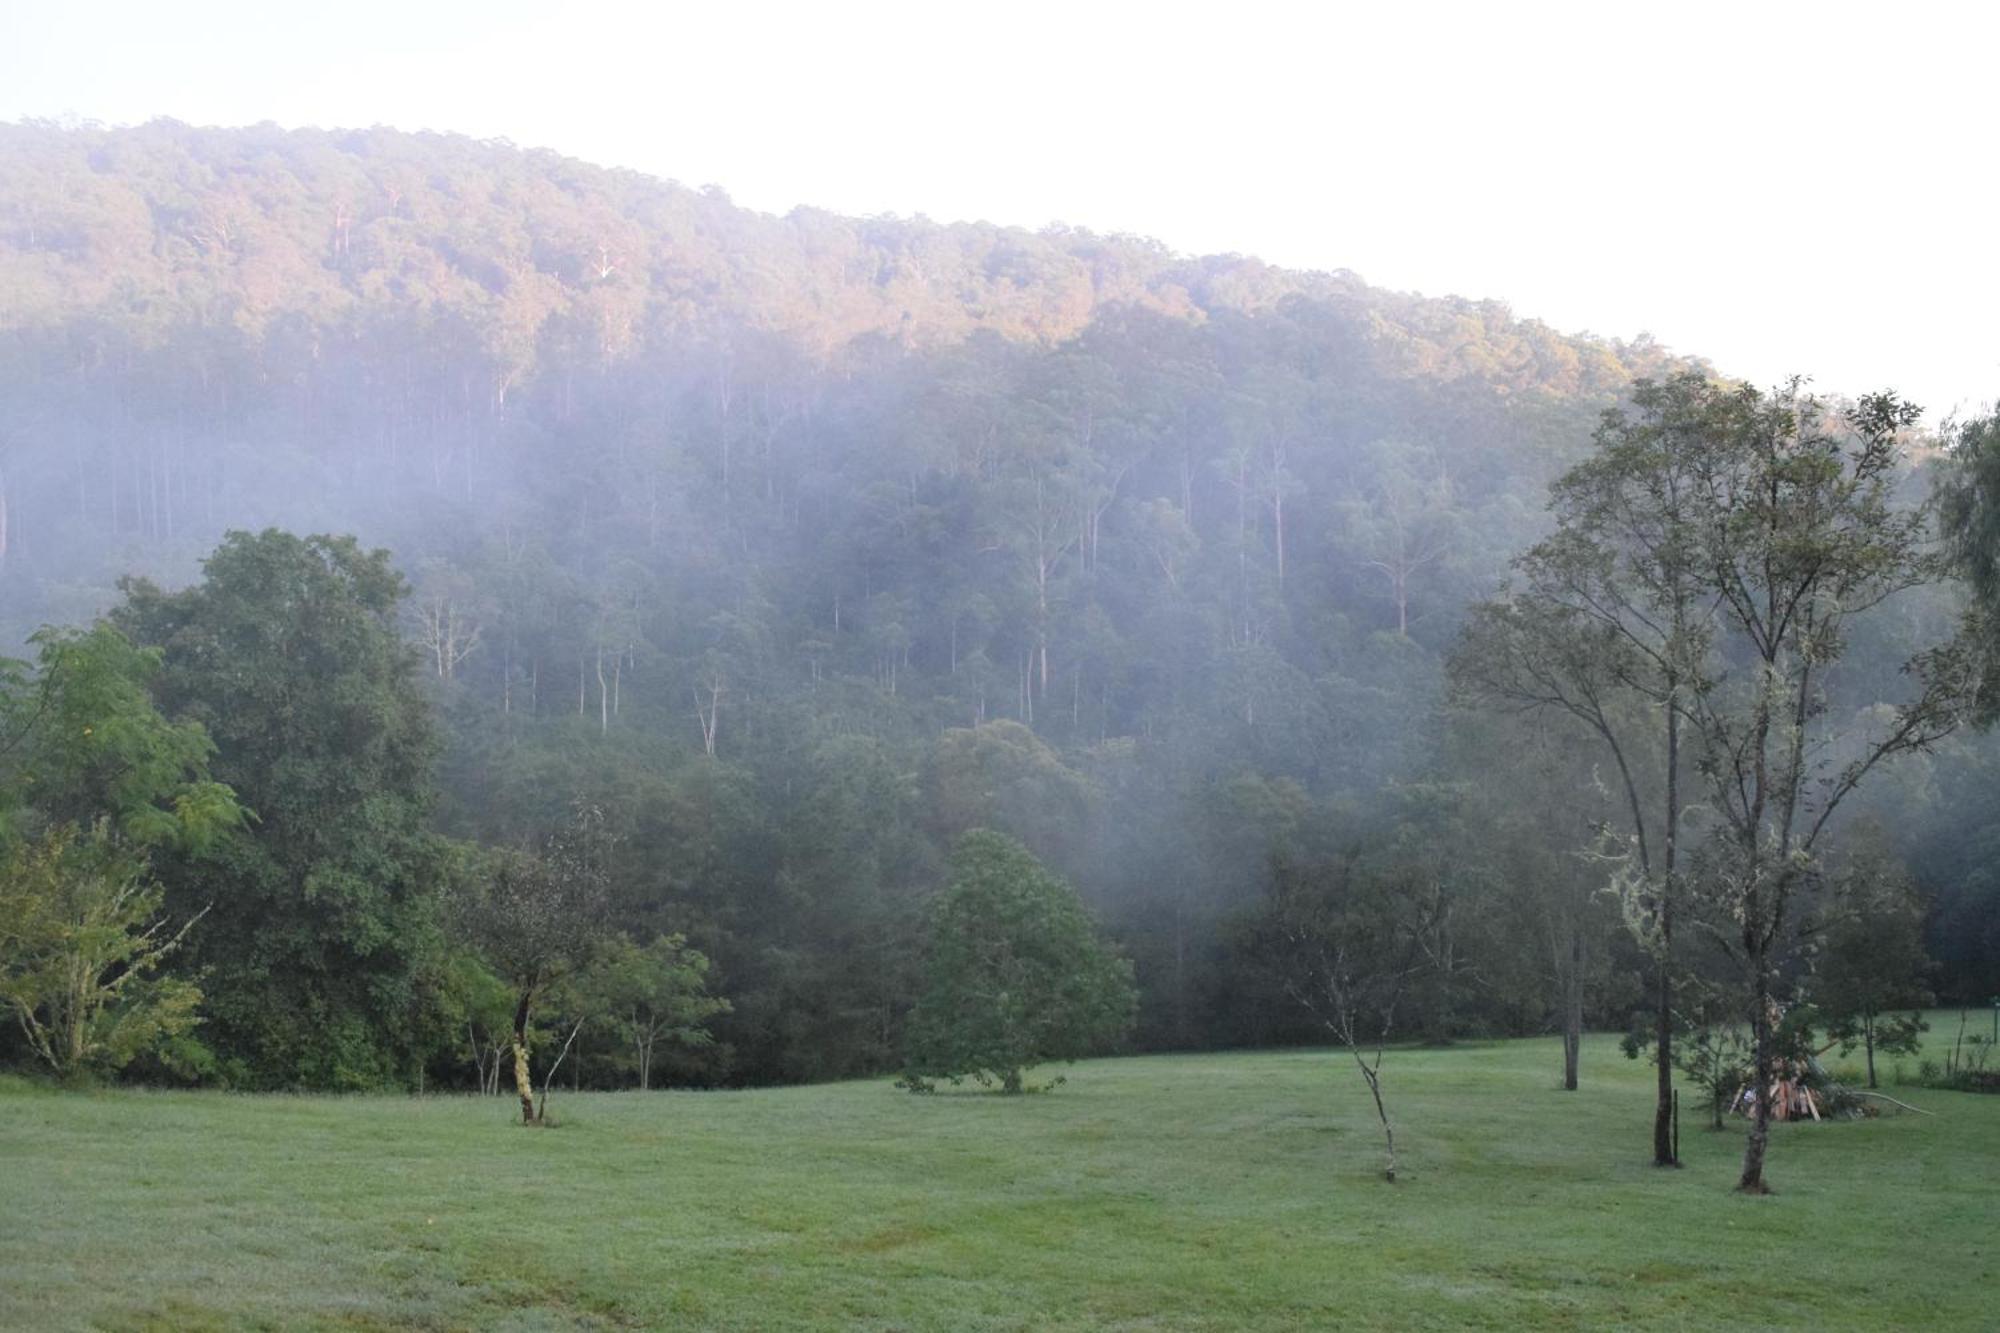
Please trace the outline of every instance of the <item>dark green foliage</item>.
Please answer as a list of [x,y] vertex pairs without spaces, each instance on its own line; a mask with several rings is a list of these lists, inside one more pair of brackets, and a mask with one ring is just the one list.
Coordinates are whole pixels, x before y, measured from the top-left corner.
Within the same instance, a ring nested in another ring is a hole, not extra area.
[[[1672,1058],[1675,1068],[1700,1092],[1710,1129],[1721,1130],[1732,1099],[1753,1081],[1754,1049],[1749,1029],[1742,1019],[1747,1005],[1739,986],[1691,975],[1677,988],[1678,1004],[1674,1014]],[[1634,1023],[1620,1043],[1625,1056],[1635,1060],[1646,1054],[1656,1040],[1656,1027],[1650,1015],[1634,1014]]]
[[1045,1063],[1074,1060],[1109,1046],[1130,1031],[1136,999],[1129,963],[1098,940],[1093,923],[1068,886],[1047,872],[1017,840],[978,828],[961,836],[952,850],[950,881],[932,907],[924,989],[911,1016],[905,1040],[905,1079],[914,1089],[927,1089],[932,1080],[972,1078],[1014,1094],[1024,1090],[1023,1073]]
[[1888,777],[1868,818],[1883,829],[1888,848],[1907,868],[1925,903],[1924,952],[1937,963],[1927,982],[1945,1008],[1965,1004],[1983,1008],[2000,990],[2000,824],[1991,815],[2000,805],[2000,735],[1988,729],[1962,731],[1926,761],[1905,766]]
[[470,851],[459,868],[449,907],[451,929],[506,986],[512,998],[507,1047],[523,1123],[544,1123],[547,1083],[554,1067],[545,1068],[542,1100],[533,1096],[532,1058],[538,1013],[555,1000],[564,1020],[558,1023],[556,1062],[566,1058],[586,1022],[606,1018],[605,1005],[582,978],[594,959],[612,942],[607,925],[611,891],[611,850],[615,843],[601,810],[580,802],[569,819],[548,833],[533,850],[505,848]]
[[107,820],[120,840],[137,848],[174,847],[197,853],[220,833],[239,825],[243,815],[229,787],[209,778],[213,741],[199,721],[164,717],[148,693],[159,669],[159,653],[138,648],[114,627],[100,622],[86,630],[44,630],[33,638],[39,661],[32,677],[10,663],[0,684],[0,745],[0,807],[13,817],[0,828],[4,840],[50,824],[85,827]]
[[613,841],[600,810],[581,805],[569,820],[555,828],[532,849],[498,848],[472,853],[459,875],[448,913],[454,933],[472,945],[481,959],[516,991],[535,992],[583,969],[607,934],[605,923],[610,901],[610,857]]
[[1917,1011],[1935,1002],[1925,983],[1932,966],[1923,947],[1924,903],[1908,871],[1885,850],[1879,833],[1851,851],[1831,877],[1831,901],[1824,910],[1810,991],[1828,1032],[1846,1054],[1859,1047],[1864,1051],[1868,1087],[1877,1087],[1876,1054],[1914,1054],[1926,1025]]
[[1061,756],[1029,728],[1018,722],[995,721],[973,728],[946,730],[934,746],[924,783],[932,795],[936,831],[945,842],[976,827],[996,830],[1027,844],[1040,859],[1062,866],[1076,864],[1090,831],[1096,794],[1087,778],[1066,766]]
[[[1939,961],[1939,992],[1963,1001],[1985,1003],[2000,992],[2000,876],[1994,875],[1996,826],[1990,816],[2000,778],[1991,745],[1963,749],[1927,805],[1918,809],[1902,840],[1905,856],[1939,895],[1930,923],[1929,948]],[[1949,454],[1934,476],[1942,524],[1955,565],[1970,586],[1986,657],[1977,704],[1977,719],[1989,729],[2000,712],[2000,413],[1961,423]]]
[[302,538],[272,531],[232,534],[205,564],[202,582],[172,594],[142,580],[129,583],[114,622],[161,656],[151,688],[163,711],[201,724],[215,743],[213,770],[256,815],[253,825],[221,842],[204,862],[163,864],[170,912],[215,909],[187,952],[205,978],[209,1040],[230,1080],[253,1086],[370,1087],[411,1080],[437,1035],[424,1020],[441,955],[435,901],[445,851],[426,829],[436,733],[394,620],[404,586],[383,552],[365,552],[350,538]]

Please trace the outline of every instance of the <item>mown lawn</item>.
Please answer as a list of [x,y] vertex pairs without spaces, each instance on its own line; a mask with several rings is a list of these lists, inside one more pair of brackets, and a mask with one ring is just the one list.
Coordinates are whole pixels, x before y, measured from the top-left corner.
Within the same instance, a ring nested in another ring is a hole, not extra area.
[[911,1329],[1439,1327],[1992,1328],[2000,1317],[2000,1098],[1890,1089],[1937,1114],[1777,1129],[1769,1170],[1779,1195],[1751,1200],[1730,1193],[1741,1133],[1709,1134],[1687,1108],[1682,1172],[1650,1168],[1648,1074],[1601,1036],[1586,1043],[1584,1091],[1558,1092],[1552,1040],[1391,1052],[1383,1070],[1403,1152],[1403,1183],[1379,1181],[1379,1135],[1355,1071],[1336,1053],[1265,1053],[1091,1061],[1050,1096],[906,1095],[881,1082],[751,1092],[557,1095],[560,1129],[516,1128],[506,1099],[266,1097],[143,1092],[55,1093],[12,1082],[0,1094],[0,1328],[902,1327]]

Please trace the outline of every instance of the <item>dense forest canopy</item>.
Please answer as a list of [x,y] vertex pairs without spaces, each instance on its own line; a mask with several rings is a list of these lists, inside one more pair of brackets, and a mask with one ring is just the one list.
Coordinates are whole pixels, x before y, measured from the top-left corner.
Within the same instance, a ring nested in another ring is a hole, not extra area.
[[[0,128],[0,635],[102,615],[163,655],[154,691],[170,714],[204,720],[218,747],[214,768],[261,816],[246,840],[333,819],[312,845],[231,857],[225,874],[168,866],[170,906],[236,885],[201,927],[225,1004],[209,1028],[235,1081],[365,1085],[453,1075],[461,1038],[441,1020],[451,971],[441,908],[453,839],[528,847],[586,803],[612,828],[609,913],[634,939],[683,938],[713,961],[716,1042],[673,1056],[678,1078],[772,1082],[888,1069],[922,974],[914,938],[955,836],[1000,829],[1073,884],[1136,965],[1144,1047],[1301,1040],[1311,1033],[1250,955],[1238,918],[1268,888],[1273,860],[1367,850],[1462,886],[1446,926],[1465,961],[1422,997],[1425,1035],[1540,1028],[1553,1010],[1534,892],[1578,869],[1548,846],[1598,791],[1588,768],[1499,721],[1449,726],[1443,668],[1472,605],[1548,530],[1546,491],[1635,382],[1691,368],[1655,345],[1566,336],[1491,303],[1427,299],[1233,256],[1185,257],[1129,236],[738,209],[722,195],[497,143],[386,131],[205,130],[161,121],[138,129]],[[1926,891],[1945,992],[1979,999],[2000,987],[1984,842],[2000,756],[1972,737],[1899,774],[1875,797]],[[328,720],[287,713],[295,739],[234,714],[214,680],[234,670],[276,673],[314,636]],[[1591,904],[1593,1016],[1622,1026],[1635,997],[1615,912]],[[252,642],[242,626],[335,580],[360,589],[334,628],[306,616],[286,642]],[[1849,711],[1892,697],[1902,652],[1875,630],[1835,688]],[[1580,794],[1569,810],[1500,809],[1495,794],[1531,770]],[[307,959],[287,897],[331,881],[348,897],[306,896],[330,925]],[[341,1015],[337,1040],[280,1028],[258,1006],[266,984],[305,1022]],[[1903,626],[1948,621],[1948,594],[1922,589],[1897,603]],[[377,785],[362,789],[338,746],[360,716]],[[354,534],[360,545],[239,536],[201,567],[232,530]],[[219,954],[264,922],[288,943]],[[367,960],[329,983],[325,950]],[[328,794],[306,810],[293,761]]]

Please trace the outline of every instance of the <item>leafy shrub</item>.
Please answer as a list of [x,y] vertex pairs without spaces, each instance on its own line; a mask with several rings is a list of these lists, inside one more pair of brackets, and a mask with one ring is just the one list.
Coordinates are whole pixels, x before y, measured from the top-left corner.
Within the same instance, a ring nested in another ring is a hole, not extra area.
[[1137,1002],[1130,963],[1098,939],[1091,920],[1071,887],[1048,872],[1021,843],[989,830],[972,830],[959,840],[952,855],[951,881],[934,906],[927,985],[910,1021],[902,1086],[917,1092],[934,1090],[934,1080],[971,1078],[1013,1094],[1028,1090],[1022,1071],[1041,1063],[1073,1060],[1122,1037],[1131,1027]]

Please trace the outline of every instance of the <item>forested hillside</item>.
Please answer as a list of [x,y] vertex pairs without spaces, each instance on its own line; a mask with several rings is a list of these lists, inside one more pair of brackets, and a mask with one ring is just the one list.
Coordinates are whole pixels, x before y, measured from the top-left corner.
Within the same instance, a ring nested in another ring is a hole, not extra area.
[[[637,935],[679,930],[714,960],[717,1046],[685,1055],[684,1078],[780,1082],[887,1068],[914,985],[913,928],[953,835],[977,825],[1006,829],[1077,886],[1137,965],[1144,1047],[1292,1040],[1307,1030],[1245,952],[1234,923],[1285,847],[1354,845],[1403,865],[1471,865],[1453,936],[1466,958],[1425,1002],[1428,1033],[1544,1027],[1555,1004],[1540,874],[1574,875],[1526,830],[1496,851],[1494,790],[1557,763],[1441,728],[1443,666],[1472,603],[1546,530],[1546,489],[1634,381],[1686,368],[1653,345],[1564,336],[1496,305],[1386,293],[1349,274],[1291,274],[1239,256],[1185,258],[1133,237],[739,209],[721,195],[501,144],[386,131],[201,130],[160,122],[131,131],[0,125],[0,621],[8,640],[103,613],[169,654],[160,697],[206,718],[224,777],[275,827],[309,828],[280,755],[255,761],[178,650],[202,635],[204,672],[285,670],[285,649],[245,647],[223,593],[183,602],[121,575],[182,587],[230,529],[349,534],[388,550],[411,589],[399,602],[361,563],[338,567],[407,642],[428,708],[416,719],[373,665],[356,686],[387,739],[366,763],[392,799],[357,792],[337,744],[322,753],[327,809],[366,810],[390,848],[320,850],[349,876],[406,885],[318,923],[379,967],[335,1066],[256,1026],[262,971],[222,982],[242,1081],[372,1083],[453,1075],[462,1035],[406,1021],[449,976],[446,944],[429,940],[427,836],[525,845],[589,802],[615,834],[614,917]],[[1992,936],[1967,947],[1975,871],[1933,851],[1927,889],[1943,903],[1965,993],[1993,975]],[[1594,928],[1593,1013],[1623,1023],[1622,938],[1608,906]],[[229,871],[261,913],[320,872],[280,857]],[[1938,760],[1889,798],[1922,812],[1945,773],[1993,774],[1983,741]],[[1906,818],[1936,849],[1985,824],[1982,806]],[[243,542],[224,563],[243,590],[291,555]],[[221,901],[202,931],[222,942],[256,916]],[[1877,644],[1854,704],[1901,658]],[[190,909],[213,897],[192,875],[175,891]]]

